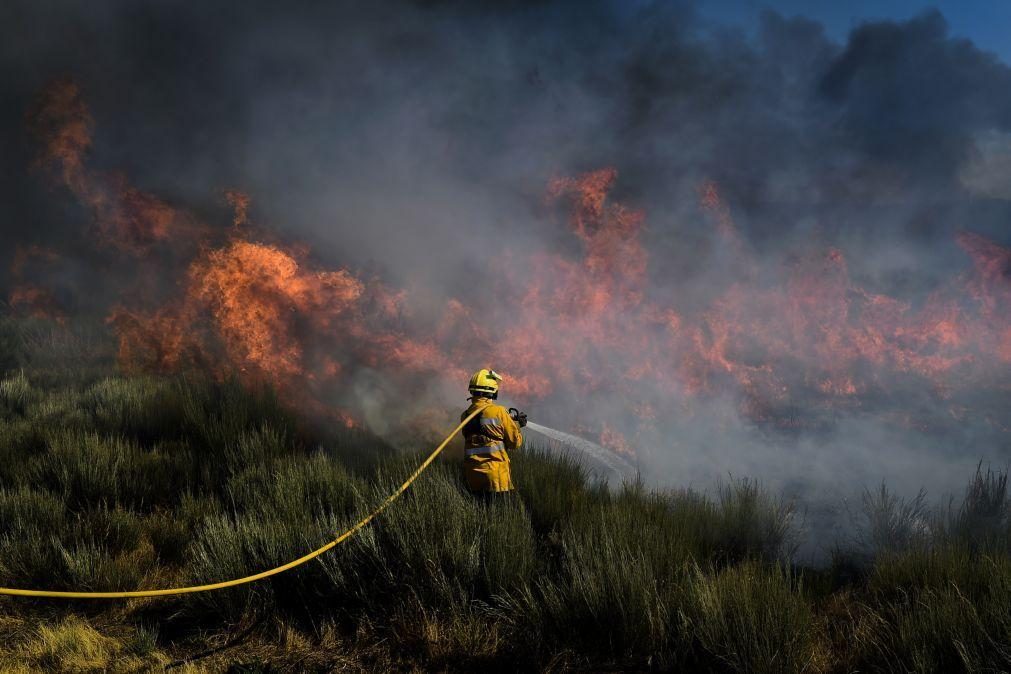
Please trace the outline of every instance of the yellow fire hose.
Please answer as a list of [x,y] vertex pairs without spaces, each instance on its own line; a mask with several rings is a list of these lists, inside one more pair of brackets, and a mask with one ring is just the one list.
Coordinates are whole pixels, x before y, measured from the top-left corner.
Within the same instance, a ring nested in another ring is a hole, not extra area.
[[476,410],[460,423],[406,480],[403,484],[370,513],[339,536],[321,547],[299,558],[277,567],[255,574],[231,580],[202,585],[160,589],[113,592],[89,592],[34,590],[7,588],[0,588],[0,595],[77,599],[110,599],[151,597],[206,592],[249,583],[275,575],[299,566],[319,556],[338,545],[366,526],[389,506],[398,499],[429,466],[448,444],[480,410]]

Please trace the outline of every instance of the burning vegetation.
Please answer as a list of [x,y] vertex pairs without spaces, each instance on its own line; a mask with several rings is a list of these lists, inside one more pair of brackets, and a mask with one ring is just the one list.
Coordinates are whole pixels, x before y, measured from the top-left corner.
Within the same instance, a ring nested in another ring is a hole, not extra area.
[[[138,272],[170,279],[172,290],[155,304],[144,298],[123,299],[106,316],[120,338],[120,360],[126,369],[166,371],[195,367],[266,382],[318,409],[363,367],[380,371],[397,392],[419,392],[416,381],[433,378],[457,386],[474,363],[492,363],[508,377],[510,395],[528,404],[547,399],[575,400],[604,395],[627,402],[617,418],[601,418],[590,431],[602,444],[624,453],[651,440],[658,408],[691,415],[704,397],[731,394],[748,419],[782,428],[809,425],[824,411],[851,410],[923,424],[889,389],[899,380],[920,387],[961,415],[993,416],[962,402],[968,392],[987,386],[1007,395],[1011,357],[1011,251],[979,235],[964,231],[955,242],[967,255],[968,267],[918,303],[869,291],[852,280],[841,250],[799,250],[776,268],[750,252],[714,182],[699,188],[699,216],[734,260],[734,271],[700,308],[674,293],[662,296],[647,283],[653,259],[643,243],[647,215],[612,198],[618,174],[610,168],[550,181],[546,203],[564,210],[574,250],[534,250],[519,274],[516,250],[491,263],[497,299],[491,302],[480,285],[447,300],[435,319],[412,312],[412,295],[347,268],[322,270],[303,246],[278,243],[249,224],[250,197],[233,189],[224,193],[234,212],[232,227],[213,228],[157,197],[132,186],[124,176],[96,171],[88,163],[94,123],[77,85],[62,80],[41,96],[29,123],[40,142],[39,165],[91,211],[96,244],[137,265]],[[28,314],[63,316],[52,288],[26,283],[11,292],[10,307]],[[28,249],[16,259],[15,277],[33,257],[52,266],[62,253]]]
[[531,411],[523,450],[511,454],[515,498],[476,500],[460,478],[461,447],[450,446],[382,516],[311,563],[226,591],[86,606],[12,597],[0,611],[0,671],[133,671],[174,668],[298,671],[727,671],[746,672],[1011,671],[1011,509],[1006,464],[1011,437],[1011,70],[1003,57],[949,32],[941,13],[854,24],[844,43],[818,21],[764,12],[747,33],[716,27],[692,2],[254,3],[241,16],[196,2],[52,6],[15,0],[0,48],[9,98],[4,146],[8,165],[0,338],[0,587],[60,590],[135,590],[211,583],[279,567],[332,539],[398,490],[458,417],[471,371],[489,365],[505,375],[502,401]]

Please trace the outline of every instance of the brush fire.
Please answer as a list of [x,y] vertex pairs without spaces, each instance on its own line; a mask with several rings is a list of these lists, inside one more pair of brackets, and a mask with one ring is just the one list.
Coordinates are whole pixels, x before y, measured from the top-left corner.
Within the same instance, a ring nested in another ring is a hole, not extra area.
[[1011,24],[1011,3],[940,3],[946,10],[876,2],[871,20],[846,3],[557,0],[203,3],[141,0],[0,2],[0,163],[4,164],[0,281],[0,671],[515,672],[1011,672],[1011,44],[999,28]]
[[[125,175],[92,168],[93,119],[80,86],[61,80],[42,93],[28,123],[39,144],[37,167],[89,210],[93,246],[108,249],[140,277],[140,288],[153,276],[171,281],[159,302],[127,292],[105,315],[119,341],[121,366],[130,371],[170,372],[195,367],[269,383],[298,404],[323,412],[334,399],[346,402],[340,414],[351,423],[360,413],[340,390],[363,367],[381,373],[388,395],[431,395],[433,379],[450,391],[475,363],[493,363],[507,377],[509,395],[534,408],[603,397],[624,402],[609,417],[577,418],[568,424],[618,453],[646,452],[656,441],[658,417],[667,418],[673,410],[687,420],[711,398],[731,396],[739,413],[756,425],[784,429],[814,428],[842,412],[877,415],[891,424],[929,427],[944,421],[908,408],[890,388],[899,381],[948,407],[953,418],[975,417],[1004,433],[1007,418],[967,402],[985,388],[1006,397],[1011,379],[1011,250],[966,229],[946,245],[961,249],[965,267],[918,302],[869,291],[850,277],[846,256],[838,249],[798,249],[771,269],[739,233],[717,183],[705,182],[698,188],[697,226],[711,230],[734,270],[707,290],[707,303],[649,288],[650,269],[666,262],[651,255],[641,240],[650,216],[614,196],[623,177],[609,167],[548,181],[543,206],[577,246],[563,251],[508,249],[487,261],[487,278],[444,300],[444,308],[432,317],[414,313],[411,288],[396,289],[354,267],[323,269],[304,243],[284,240],[248,219],[256,197],[231,189],[224,194],[235,214],[230,223],[207,224],[181,207],[132,185]],[[65,319],[56,291],[36,281],[15,287],[8,300],[14,312]],[[13,276],[24,276],[27,265],[56,269],[64,252],[26,248],[17,255]]]

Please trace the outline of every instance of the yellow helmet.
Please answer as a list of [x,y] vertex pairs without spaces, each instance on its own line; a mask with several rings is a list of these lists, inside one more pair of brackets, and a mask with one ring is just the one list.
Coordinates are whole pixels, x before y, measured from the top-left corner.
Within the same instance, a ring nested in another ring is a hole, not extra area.
[[472,376],[469,383],[469,390],[471,394],[480,395],[486,395],[492,398],[496,398],[499,390],[499,382],[503,381],[503,377],[491,369],[481,369]]

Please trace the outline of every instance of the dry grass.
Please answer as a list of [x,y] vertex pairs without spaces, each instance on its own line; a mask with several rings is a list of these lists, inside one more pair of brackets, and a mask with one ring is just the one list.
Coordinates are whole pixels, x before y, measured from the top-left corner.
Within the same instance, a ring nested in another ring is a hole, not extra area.
[[169,660],[164,654],[154,649],[150,634],[140,629],[124,634],[121,627],[115,636],[104,634],[83,618],[71,615],[53,622],[40,624],[29,632],[24,640],[13,645],[8,642],[5,649],[0,655],[0,667],[9,672],[37,672],[42,671],[65,672],[140,672],[163,667]]

